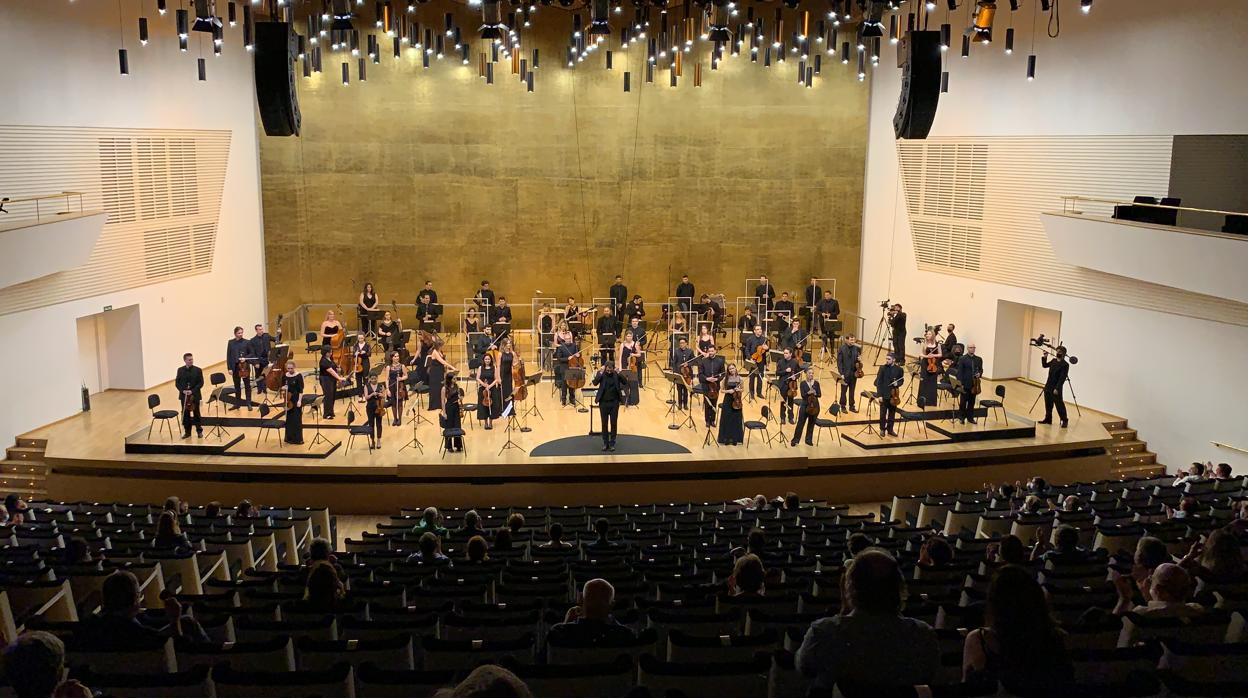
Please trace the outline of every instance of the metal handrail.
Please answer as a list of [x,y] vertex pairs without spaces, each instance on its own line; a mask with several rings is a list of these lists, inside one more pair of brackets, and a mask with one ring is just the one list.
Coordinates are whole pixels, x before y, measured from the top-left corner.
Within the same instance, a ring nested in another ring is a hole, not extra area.
[[59,193],[5,199],[2,203],[6,205],[29,203],[33,202],[35,206],[35,221],[42,220],[42,212],[39,202],[51,200],[65,200],[65,213],[71,212],[71,199],[77,196],[79,213],[84,213],[83,192],[69,191],[64,191]]
[[1248,449],[1243,448],[1215,441],[1210,441],[1214,446],[1231,450],[1238,451],[1238,452],[1248,454]]
[[1239,212],[1159,204],[1074,195],[1064,195],[1060,197],[1064,201],[1063,212],[1076,212],[1070,204],[1079,201],[1118,205],[1129,205],[1179,211],[1216,214],[1226,216],[1248,216],[1248,212]]

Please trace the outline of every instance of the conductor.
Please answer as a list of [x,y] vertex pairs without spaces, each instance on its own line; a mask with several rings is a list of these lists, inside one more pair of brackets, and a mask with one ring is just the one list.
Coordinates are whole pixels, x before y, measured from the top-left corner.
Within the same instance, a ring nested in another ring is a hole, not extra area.
[[613,361],[608,360],[603,367],[595,376],[592,382],[598,388],[597,399],[602,425],[603,452],[614,451],[618,427],[618,417],[619,407],[623,403],[626,383],[618,372]]

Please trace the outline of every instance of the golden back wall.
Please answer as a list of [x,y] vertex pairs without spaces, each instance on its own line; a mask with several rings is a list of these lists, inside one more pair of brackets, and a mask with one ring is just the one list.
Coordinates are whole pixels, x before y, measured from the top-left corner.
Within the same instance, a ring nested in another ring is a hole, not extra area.
[[[526,305],[539,289],[547,296],[602,297],[617,272],[649,302],[666,298],[686,271],[699,290],[742,295],[746,278],[766,272],[779,289],[799,292],[810,276],[835,277],[842,306],[856,309],[867,114],[867,89],[839,59],[826,61],[811,90],[797,86],[795,57],[766,69],[743,54],[710,71],[707,43],[688,55],[678,87],[670,88],[667,68],[655,70],[655,83],[644,82],[645,49],[639,44],[613,54],[614,70],[606,70],[601,49],[572,71],[562,62],[572,15],[557,7],[541,7],[523,38],[525,58],[535,46],[541,53],[531,94],[505,61],[497,64],[492,86],[477,76],[478,39],[473,40],[471,66],[451,54],[423,70],[418,52],[406,48],[397,60],[383,35],[381,65],[368,64],[367,83],[359,82],[354,58],[348,87],[341,83],[342,52],[323,55],[324,73],[298,79],[304,134],[297,138],[261,138],[268,305],[276,313],[306,302],[350,302],[364,279],[374,281],[383,302],[412,303],[424,279],[432,279],[444,303],[470,296],[484,277],[515,305]],[[441,26],[443,13],[453,7],[467,37],[480,25],[480,14],[435,2],[420,6],[420,22]],[[702,87],[692,84],[697,56],[704,62]],[[632,92],[623,92],[624,71],[631,72]]]

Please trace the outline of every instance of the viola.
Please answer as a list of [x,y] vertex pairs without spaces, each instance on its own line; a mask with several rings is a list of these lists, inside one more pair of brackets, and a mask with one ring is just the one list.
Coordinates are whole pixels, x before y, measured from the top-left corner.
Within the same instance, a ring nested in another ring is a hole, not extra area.
[[820,407],[819,400],[812,389],[805,399],[805,413],[810,417],[817,417]]

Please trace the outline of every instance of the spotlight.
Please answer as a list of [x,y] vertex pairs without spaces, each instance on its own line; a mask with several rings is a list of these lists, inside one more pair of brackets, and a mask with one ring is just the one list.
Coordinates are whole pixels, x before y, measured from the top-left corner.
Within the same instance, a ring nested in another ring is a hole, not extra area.
[[729,3],[725,0],[719,0],[712,5],[711,12],[711,17],[709,22],[710,28],[705,37],[711,41],[719,42],[731,40],[731,33],[728,27],[729,10],[728,7]]
[[609,22],[610,17],[608,0],[591,0],[590,6],[591,18],[590,26],[588,32],[592,36],[609,36],[611,33]]
[[157,10],[160,15],[164,15],[167,11],[167,0],[157,0]]
[[1012,54],[1014,45],[1014,30],[1012,27],[1007,29],[1005,47],[1005,52],[1008,56]]
[[178,9],[175,13],[176,34],[182,39],[186,39],[189,34],[189,15],[186,9]]
[[1032,81],[1035,79],[1036,69],[1036,55],[1031,53],[1028,57],[1026,80]]
[[499,0],[485,0],[482,4],[482,25],[480,29],[480,38],[490,40],[500,40],[504,37],[506,28],[502,21],[501,6]]
[[128,54],[126,48],[123,48],[118,51],[120,75],[124,76],[129,75]]
[[973,19],[973,23],[969,31],[973,37],[973,41],[977,43],[991,43],[993,23],[997,6],[995,0],[978,0]]
[[220,19],[216,16],[215,5],[215,0],[194,0],[195,19],[191,29],[194,31],[213,33],[217,28],[222,26]]
[[1093,4],[1093,0],[1080,0],[1080,8],[1083,13],[1087,14],[1091,11]]
[[861,36],[870,38],[883,36],[884,30],[882,19],[886,4],[883,0],[872,0],[871,4],[863,16],[861,28]]
[[330,30],[349,31],[354,29],[352,22],[353,15],[350,8],[349,0],[333,0],[332,5]]

